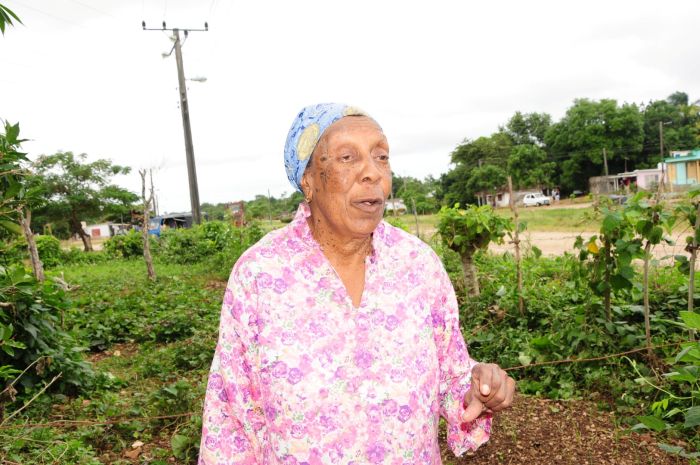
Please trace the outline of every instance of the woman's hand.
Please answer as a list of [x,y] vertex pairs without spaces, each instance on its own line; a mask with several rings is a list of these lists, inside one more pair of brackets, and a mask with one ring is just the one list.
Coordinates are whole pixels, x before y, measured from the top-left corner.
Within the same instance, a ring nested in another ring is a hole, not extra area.
[[483,411],[488,410],[496,412],[507,408],[512,404],[515,390],[515,383],[513,379],[509,377],[505,371],[495,364],[483,364],[479,363],[472,370],[471,389],[465,394],[464,401],[465,411],[461,419],[465,422],[473,421],[481,415]]

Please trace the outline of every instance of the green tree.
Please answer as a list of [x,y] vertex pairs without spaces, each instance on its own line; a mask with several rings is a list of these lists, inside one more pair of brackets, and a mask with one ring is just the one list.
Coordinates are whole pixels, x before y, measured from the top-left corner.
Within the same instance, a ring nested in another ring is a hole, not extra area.
[[138,198],[136,194],[110,183],[115,175],[129,173],[130,168],[113,164],[110,160],[102,159],[87,163],[87,154],[75,155],[71,152],[60,152],[53,155],[39,157],[34,166],[36,171],[35,184],[41,187],[47,201],[40,211],[43,217],[54,223],[67,223],[71,233],[77,235],[82,239],[85,251],[92,251],[90,237],[82,228],[81,221],[93,221],[129,215]]
[[697,148],[700,144],[700,106],[698,102],[690,103],[688,95],[682,92],[676,92],[663,100],[652,101],[643,108],[644,130],[644,144],[643,151],[646,166],[654,166],[661,161],[660,150],[660,137],[659,124],[663,124],[664,148],[666,157],[670,150],[684,150]]
[[515,146],[512,151],[508,160],[507,169],[512,178],[515,189],[534,188],[540,188],[552,185],[555,171],[555,163],[548,161],[546,152],[541,148],[536,145],[529,144]]
[[518,111],[506,124],[506,126],[500,130],[510,137],[514,145],[534,145],[542,147],[545,143],[545,136],[552,123],[551,116],[546,113],[522,113]]
[[502,188],[503,188],[507,181],[507,175],[503,169],[494,165],[484,165],[471,171],[471,173],[466,183],[467,188],[474,194],[481,193],[489,193],[493,194]]
[[505,132],[497,132],[488,137],[480,137],[474,140],[465,139],[462,143],[455,148],[451,154],[451,159],[452,163],[457,164],[461,163],[467,166],[476,167],[483,163],[505,163],[513,145],[511,138]]
[[437,186],[438,182],[429,175],[424,181],[411,177],[405,177],[397,176],[392,173],[393,177],[392,183],[393,197],[402,199],[410,211],[413,201],[419,214],[436,212],[439,206],[436,197]]
[[212,204],[206,202],[201,204],[201,210],[203,214],[205,214],[208,221],[222,221],[230,219],[230,214],[228,210],[227,204],[223,203]]
[[607,99],[596,101],[585,99],[577,99],[559,122],[551,126],[544,138],[551,156],[564,160],[561,166],[561,186],[569,190],[578,189],[587,190],[589,177],[603,174],[603,148],[607,152],[609,172],[613,173],[623,171],[627,161],[630,170],[639,162],[643,163],[642,148],[644,135],[642,114],[636,104],[624,104],[619,106],[615,100]]

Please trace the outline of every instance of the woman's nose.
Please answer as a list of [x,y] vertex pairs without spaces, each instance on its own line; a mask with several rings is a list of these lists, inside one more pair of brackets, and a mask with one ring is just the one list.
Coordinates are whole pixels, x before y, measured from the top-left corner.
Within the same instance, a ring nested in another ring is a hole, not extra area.
[[360,178],[362,182],[376,183],[384,176],[384,172],[373,157],[368,154],[364,159],[361,170],[360,174]]

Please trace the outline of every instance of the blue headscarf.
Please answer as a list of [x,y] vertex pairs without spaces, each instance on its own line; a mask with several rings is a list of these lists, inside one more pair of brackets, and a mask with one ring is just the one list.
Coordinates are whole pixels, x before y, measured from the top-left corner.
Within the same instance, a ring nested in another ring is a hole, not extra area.
[[285,167],[289,181],[301,193],[301,179],[312,154],[321,136],[328,127],[336,121],[346,116],[369,116],[363,110],[343,104],[333,103],[323,103],[309,106],[302,109],[295,119],[290,129],[287,137],[284,151]]

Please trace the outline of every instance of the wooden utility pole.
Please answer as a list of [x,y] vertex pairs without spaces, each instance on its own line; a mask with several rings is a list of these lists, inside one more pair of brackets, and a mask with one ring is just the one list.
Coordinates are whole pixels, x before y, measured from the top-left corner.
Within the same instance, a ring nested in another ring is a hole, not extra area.
[[[179,85],[180,105],[183,123],[189,186],[192,217],[195,224],[201,224],[201,213],[199,199],[198,187],[193,145],[189,115],[189,110],[182,55],[179,28],[174,28],[168,29],[165,22],[162,23],[163,28],[155,29],[146,28],[145,20],[141,22],[144,30],[151,30],[164,31],[168,30],[173,32],[174,46],[170,53],[163,56],[169,56],[174,49],[176,59]],[[206,22],[204,29],[183,29],[186,39],[190,31],[208,31],[208,25]]]
[[413,213],[415,221],[416,229],[416,236],[420,238],[420,232],[418,218],[416,209],[415,200],[414,198],[411,198]]
[[607,161],[607,157],[606,148],[603,148],[604,167],[604,174],[605,176],[609,176],[608,165]]
[[663,162],[664,156],[664,149],[663,128],[663,122],[659,121],[659,128],[660,148],[660,157],[662,162]]

